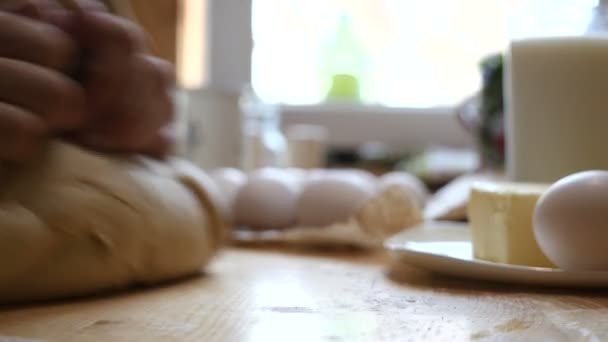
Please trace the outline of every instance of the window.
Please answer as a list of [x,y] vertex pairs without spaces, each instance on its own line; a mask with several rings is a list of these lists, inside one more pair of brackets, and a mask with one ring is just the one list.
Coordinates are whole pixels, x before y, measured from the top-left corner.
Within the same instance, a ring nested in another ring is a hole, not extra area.
[[[254,46],[252,62],[252,84],[261,97],[268,100],[292,104],[311,104],[323,102],[332,81],[326,70],[327,54],[336,42],[335,37],[342,19],[348,17],[352,50],[356,55],[347,56],[343,63],[351,63],[351,69],[356,69],[362,100],[366,103],[402,107],[427,107],[453,105],[475,92],[480,87],[479,62],[485,55],[504,50],[510,36],[528,34],[535,30],[546,29],[543,16],[522,16],[526,13],[539,14],[545,9],[558,8],[569,13],[569,18],[584,23],[589,22],[590,8],[598,1],[560,0],[438,0],[432,1],[403,0],[252,0]],[[518,25],[511,27],[506,25],[513,14],[518,14]],[[571,23],[560,22],[566,27]]]
[[[420,150],[435,145],[470,147],[473,141],[471,134],[465,131],[455,115],[455,106],[480,87],[479,61],[487,54],[504,50],[509,37],[529,36],[549,30],[559,34],[561,29],[584,28],[589,22],[592,8],[600,0],[258,0],[180,0],[182,4],[182,26],[179,72],[180,85],[195,90],[190,94],[204,98],[197,91],[201,86],[230,94],[232,100],[245,83],[251,83],[263,100],[282,103],[283,125],[306,123],[324,125],[330,130],[330,143],[337,146],[356,146],[369,141],[378,141],[399,149]],[[350,31],[364,61],[358,64],[361,97],[366,106],[323,103],[331,83],[322,62],[336,34],[337,25],[345,15],[350,21]],[[226,111],[214,116],[192,105],[193,118],[203,112],[210,116],[202,126],[209,132],[215,131],[212,121],[219,117],[231,118],[234,113]],[[512,26],[505,25],[514,17],[518,18]],[[233,103],[225,108],[236,108]]]

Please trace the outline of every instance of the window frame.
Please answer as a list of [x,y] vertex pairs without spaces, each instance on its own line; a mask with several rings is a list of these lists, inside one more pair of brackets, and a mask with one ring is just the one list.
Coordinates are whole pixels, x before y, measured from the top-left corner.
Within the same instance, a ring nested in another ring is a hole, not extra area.
[[[473,148],[474,140],[459,122],[455,107],[419,108],[406,108],[351,104],[320,104],[307,106],[281,105],[282,123],[283,127],[295,124],[316,124],[326,126],[330,133],[329,142],[330,146],[353,147],[371,141],[384,143],[393,148],[410,151],[436,146],[463,148]],[[252,0],[198,0],[206,2],[206,33],[202,38],[207,49],[205,88],[237,95],[243,86],[251,82],[251,53],[253,45],[251,22]]]
[[329,145],[337,147],[354,147],[367,142],[379,142],[385,144],[390,150],[411,152],[434,146],[447,146],[457,148],[470,148],[473,144],[472,138],[459,121],[455,108],[450,107],[420,108],[406,108],[362,105],[352,104],[320,104],[322,105],[299,106],[285,105],[281,106],[283,128],[296,124],[308,124],[321,125],[327,128],[329,132]]

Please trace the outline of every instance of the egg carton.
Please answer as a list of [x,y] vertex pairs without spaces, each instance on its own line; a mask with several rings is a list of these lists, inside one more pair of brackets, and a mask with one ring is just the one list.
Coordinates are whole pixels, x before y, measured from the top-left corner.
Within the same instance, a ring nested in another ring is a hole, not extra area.
[[232,238],[234,242],[241,244],[273,243],[284,244],[298,244],[318,246],[339,246],[369,248],[376,248],[382,244],[383,239],[369,234],[363,231],[362,227],[353,218],[347,222],[333,224],[325,227],[299,226],[282,230],[256,231],[243,227],[233,230]]
[[422,214],[416,202],[408,192],[396,186],[392,186],[385,189],[380,193],[370,199],[347,220],[343,222],[338,222],[323,226],[294,226],[286,229],[262,230],[255,230],[244,227],[236,227],[232,232],[232,241],[241,244],[276,243],[306,245],[326,247],[331,246],[337,247],[341,246],[370,249],[382,247],[383,241],[394,234],[408,227],[422,222]]
[[237,243],[294,243],[312,245],[354,246],[367,248],[380,247],[385,239],[395,233],[422,220],[422,207],[428,194],[423,184],[414,176],[401,172],[378,177],[362,170],[316,170],[265,168],[246,174],[234,169],[224,169],[211,174],[223,194],[227,220],[235,223],[231,239]]

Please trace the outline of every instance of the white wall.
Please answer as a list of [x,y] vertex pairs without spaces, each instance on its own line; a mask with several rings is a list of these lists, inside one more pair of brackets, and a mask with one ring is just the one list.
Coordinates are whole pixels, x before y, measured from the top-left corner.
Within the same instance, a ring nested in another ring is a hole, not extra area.
[[183,10],[181,17],[184,21],[180,32],[187,34],[180,41],[180,62],[184,63],[179,70],[180,85],[185,89],[178,91],[179,131],[179,152],[203,168],[211,169],[223,166],[238,167],[240,144],[240,116],[238,104],[238,97],[243,86],[250,83],[252,39],[251,28],[251,0],[182,0]]
[[208,86],[219,90],[231,92],[240,92],[243,85],[251,83],[251,53],[253,45],[251,30],[251,0],[208,0],[208,47],[209,51],[208,80]]

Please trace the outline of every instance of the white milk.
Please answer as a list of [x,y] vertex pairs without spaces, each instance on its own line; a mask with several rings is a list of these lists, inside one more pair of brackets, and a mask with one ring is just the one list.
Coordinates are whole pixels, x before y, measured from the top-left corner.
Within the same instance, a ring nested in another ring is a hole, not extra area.
[[511,180],[537,182],[551,182],[571,173],[588,169],[608,169],[608,38],[594,37],[570,37],[566,38],[544,38],[516,41],[512,43],[505,70],[505,93],[507,136],[507,173]]

